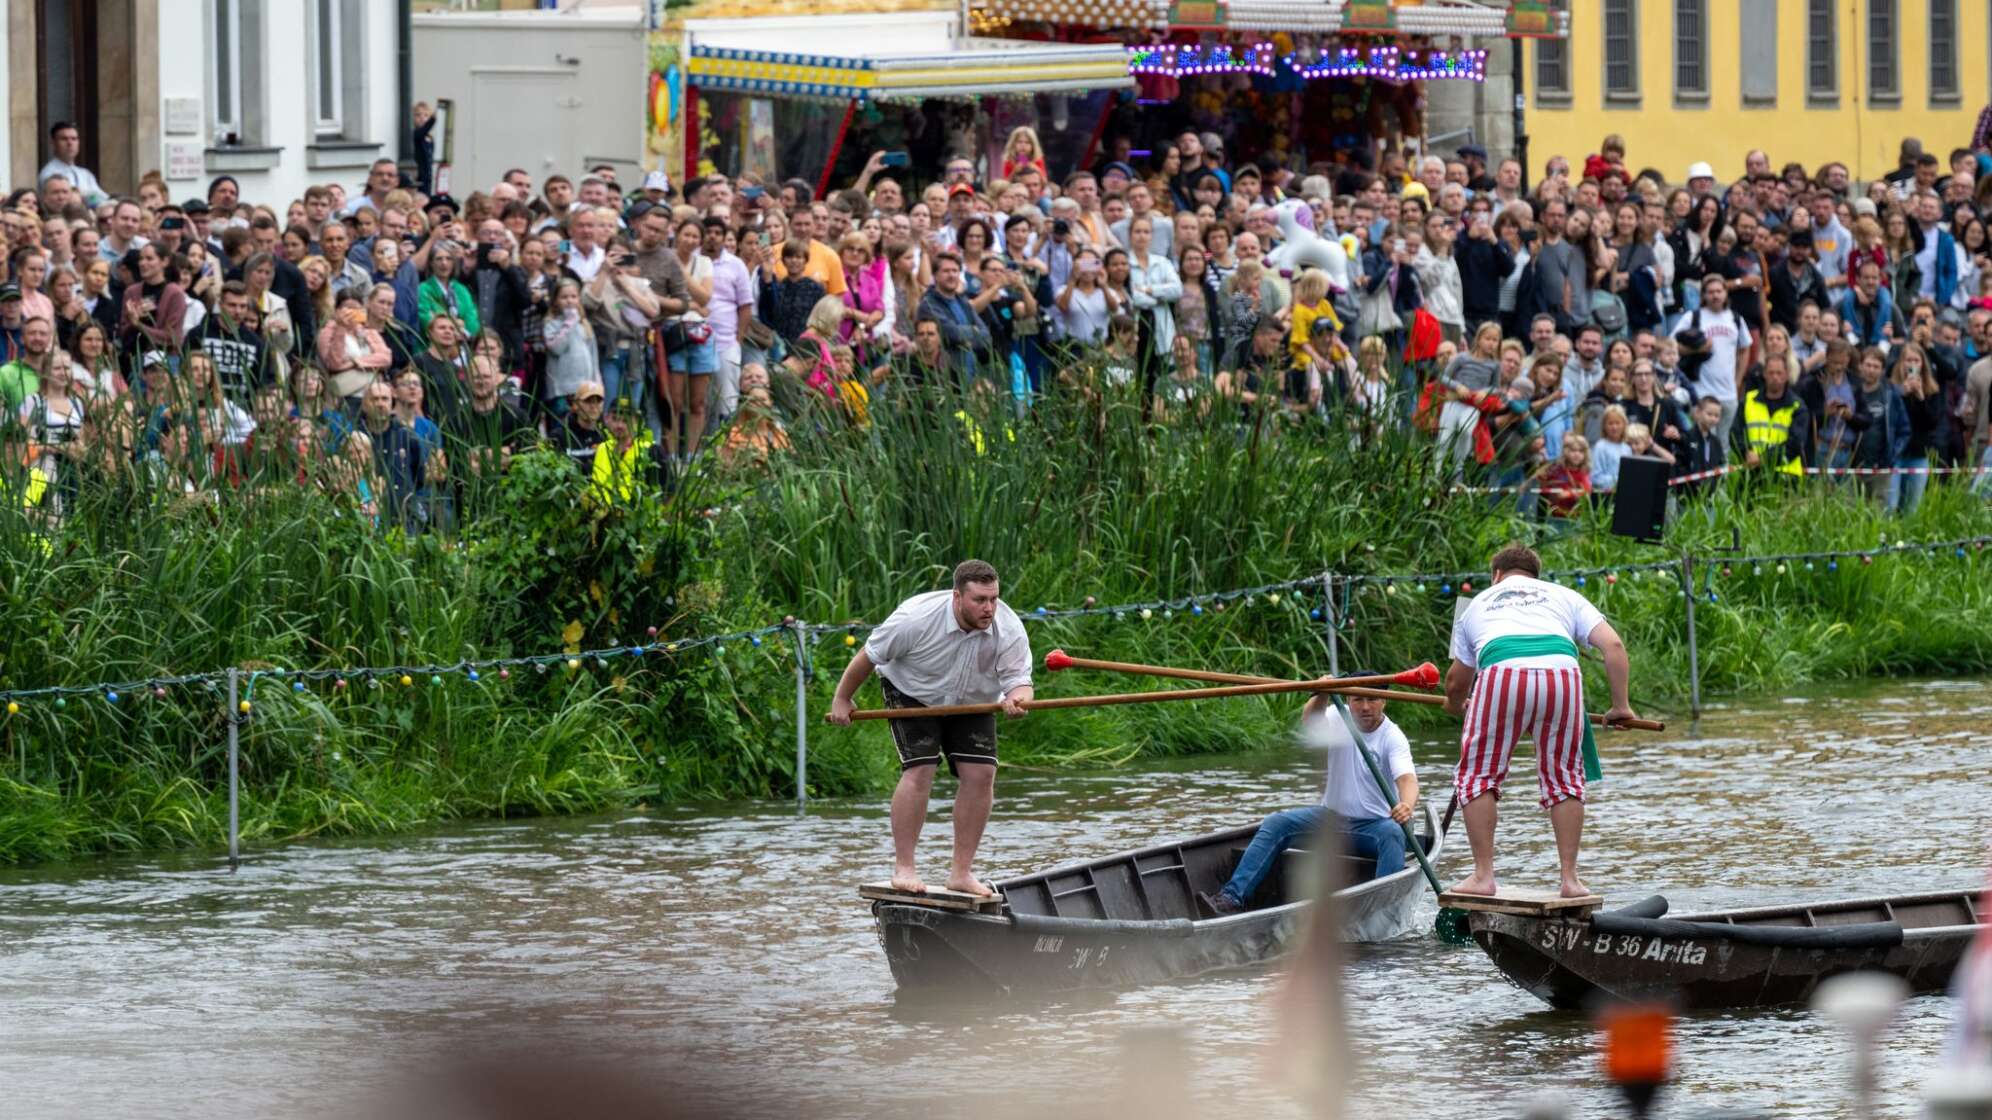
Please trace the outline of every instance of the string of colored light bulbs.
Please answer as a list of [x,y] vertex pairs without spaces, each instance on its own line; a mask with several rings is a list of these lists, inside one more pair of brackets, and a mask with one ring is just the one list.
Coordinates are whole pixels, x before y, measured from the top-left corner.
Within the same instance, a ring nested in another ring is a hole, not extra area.
[[[878,625],[870,622],[806,623],[791,616],[774,625],[700,637],[658,640],[657,627],[648,628],[644,642],[585,650],[503,658],[469,658],[447,663],[301,669],[279,668],[240,670],[240,712],[252,711],[254,690],[264,679],[286,682],[291,692],[304,693],[312,683],[328,682],[341,693],[359,682],[370,689],[392,686],[412,688],[425,679],[432,688],[456,677],[479,683],[495,672],[498,681],[509,680],[513,669],[580,671],[589,667],[606,669],[618,660],[677,655],[708,649],[721,656],[730,644],[760,649],[775,635],[818,642],[826,635],[841,635],[847,648]],[[1331,586],[1345,595],[1372,588],[1391,595],[1408,586],[1415,593],[1470,594],[1485,572],[1347,573],[1326,571],[1305,577],[1237,589],[1131,603],[1100,605],[1090,596],[1078,607],[1060,608],[1043,605],[1019,616],[1026,622],[1092,617],[1146,620],[1225,613],[1229,604],[1265,599],[1268,606],[1310,601],[1310,592],[1327,598]],[[1837,572],[1843,560],[1869,565],[1878,557],[1947,551],[1960,560],[1985,549],[1992,535],[1951,540],[1881,543],[1870,549],[1824,550],[1762,555],[1700,556],[1703,591],[1694,593],[1715,602],[1714,577],[1730,578],[1742,566],[1761,577],[1769,565],[1778,576],[1801,564],[1805,572]],[[70,697],[98,697],[114,705],[136,697],[167,698],[171,689],[189,686],[217,689],[230,678],[226,670],[121,681],[0,690],[7,715],[20,714],[23,703],[46,699],[61,711]],[[1546,570],[1543,577],[1583,589],[1596,578],[1612,587],[1622,575],[1683,572],[1679,560]],[[1347,611],[1335,606],[1332,620],[1318,604],[1308,610],[1312,620],[1346,624]],[[1684,596],[1693,590],[1684,584],[1677,591]]]

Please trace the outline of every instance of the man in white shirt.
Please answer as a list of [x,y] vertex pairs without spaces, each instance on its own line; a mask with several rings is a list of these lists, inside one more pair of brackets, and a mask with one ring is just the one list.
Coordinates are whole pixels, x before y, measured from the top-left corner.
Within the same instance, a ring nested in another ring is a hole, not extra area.
[[572,214],[568,221],[570,247],[565,257],[564,267],[584,284],[591,282],[600,271],[606,259],[606,253],[601,241],[613,235],[613,228],[602,221],[594,210],[584,209]]
[[82,197],[85,205],[93,208],[109,197],[98,181],[93,172],[75,163],[80,153],[80,134],[76,125],[68,122],[56,122],[50,130],[52,157],[39,171],[36,181],[38,186],[57,176],[67,179]]
[[1494,844],[1498,801],[1513,749],[1525,732],[1536,742],[1539,803],[1550,815],[1558,853],[1561,896],[1578,897],[1589,893],[1575,871],[1583,823],[1585,783],[1597,777],[1577,655],[1580,643],[1602,652],[1612,701],[1604,720],[1613,726],[1635,717],[1629,702],[1629,658],[1622,640],[1600,612],[1578,592],[1540,579],[1540,559],[1533,550],[1513,544],[1497,552],[1491,562],[1492,584],[1466,606],[1455,622],[1451,645],[1452,663],[1445,678],[1446,710],[1465,719],[1454,789],[1464,815],[1474,867],[1470,877],[1452,889],[1458,894],[1495,895]]
[[[1720,440],[1726,444],[1737,414],[1740,393],[1739,356],[1752,345],[1752,337],[1746,324],[1728,308],[1727,283],[1721,275],[1709,274],[1702,279],[1702,307],[1679,319],[1670,335],[1677,339],[1690,330],[1699,331],[1707,341],[1706,357],[1695,377],[1694,397],[1712,396],[1722,405],[1722,415],[1717,430]],[[1691,350],[1682,346],[1684,369]]]
[[[873,632],[842,674],[826,720],[836,725],[850,724],[857,690],[876,668],[888,708],[996,703],[1013,719],[1026,713],[1021,704],[1033,698],[1029,641],[1019,617],[1000,600],[998,574],[987,562],[968,559],[955,568],[952,590],[930,592],[907,599]],[[984,714],[890,720],[903,772],[890,805],[894,851],[893,888],[912,894],[927,890],[915,869],[915,852],[938,762],[944,754],[960,785],[953,810],[954,846],[946,889],[987,896],[995,891],[973,875],[972,864],[993,803],[997,740],[994,715]]]
[[[1219,917],[1246,910],[1263,880],[1272,871],[1280,853],[1323,832],[1331,820],[1340,833],[1340,845],[1351,855],[1375,860],[1374,879],[1396,873],[1405,867],[1405,840],[1402,825],[1410,821],[1418,802],[1418,785],[1409,745],[1401,729],[1384,715],[1384,700],[1353,696],[1346,701],[1364,742],[1359,745],[1332,710],[1332,697],[1319,692],[1310,699],[1301,716],[1302,738],[1327,750],[1325,791],[1316,805],[1269,814],[1252,839],[1230,879],[1217,894],[1198,896],[1207,911]],[[1394,800],[1387,800],[1360,754],[1365,748],[1397,791]]]
[[739,334],[741,322],[751,319],[755,306],[755,293],[751,273],[739,257],[725,249],[727,222],[723,217],[709,216],[702,220],[702,254],[712,265],[712,292],[706,317],[713,328],[717,362],[716,385],[720,418],[731,416],[738,406],[743,352]]

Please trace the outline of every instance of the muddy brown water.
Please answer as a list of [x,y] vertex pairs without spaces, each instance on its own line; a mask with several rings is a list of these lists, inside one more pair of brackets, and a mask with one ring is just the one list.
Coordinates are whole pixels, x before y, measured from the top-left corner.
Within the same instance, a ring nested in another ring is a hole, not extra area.
[[[600,817],[461,825],[419,835],[255,850],[234,877],[208,857],[129,859],[0,871],[0,1097],[9,1116],[247,1117],[369,1111],[371,1096],[453,1053],[570,1046],[642,1082],[688,1081],[736,1114],[932,1115],[938,1103],[981,1103],[994,1113],[1096,1098],[1131,1030],[1173,1026],[1191,1052],[1177,1072],[1199,1114],[1289,1116],[1303,1111],[1265,1074],[1279,970],[1263,969],[1066,1001],[941,1007],[899,1001],[855,884],[882,875],[889,851],[883,800],[819,803],[807,817],[776,804],[702,805]],[[1586,843],[1586,879],[1615,903],[1663,891],[1678,910],[1982,885],[1992,830],[1992,681],[1968,680],[1841,686],[1718,707],[1691,733],[1604,737],[1606,784],[1595,792]],[[1349,1089],[1352,1116],[1517,1115],[1538,1094],[1561,1094],[1580,1115],[1623,1115],[1599,1071],[1592,1025],[1581,1015],[1551,1011],[1501,980],[1479,952],[1419,936],[1365,948],[1344,970],[1357,1077]],[[984,869],[996,876],[1242,822],[1311,799],[1319,782],[1306,752],[1286,748],[1092,774],[1005,773]],[[1739,1108],[1787,1118],[1847,1115],[1848,1048],[1832,1026],[1804,1007],[1692,1016],[1677,1028],[1679,1078],[1657,1114],[1678,1117]],[[1908,1116],[1951,1022],[1951,999],[1912,999],[1886,1038],[1880,1072],[1884,1116]],[[1501,830],[1508,881],[1553,881],[1548,823],[1531,808],[1508,814]],[[1443,791],[1451,746],[1434,733],[1415,744],[1426,792]],[[922,849],[931,874],[944,860],[946,802],[939,801]],[[1441,875],[1461,875],[1463,845],[1449,853]]]

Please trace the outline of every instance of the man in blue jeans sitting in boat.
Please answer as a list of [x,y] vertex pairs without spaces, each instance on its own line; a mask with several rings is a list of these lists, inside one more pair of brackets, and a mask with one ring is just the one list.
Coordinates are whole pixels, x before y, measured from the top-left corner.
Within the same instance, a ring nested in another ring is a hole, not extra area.
[[1268,815],[1249,845],[1231,879],[1216,895],[1199,894],[1203,907],[1217,917],[1242,912],[1283,850],[1301,844],[1323,831],[1331,813],[1339,827],[1339,841],[1351,855],[1375,859],[1375,876],[1381,878],[1404,868],[1407,844],[1401,824],[1411,820],[1420,793],[1407,739],[1399,727],[1384,714],[1385,700],[1355,696],[1345,700],[1374,758],[1397,792],[1396,804],[1389,804],[1359,753],[1346,725],[1332,711],[1333,701],[1328,693],[1315,693],[1303,710],[1301,726],[1305,742],[1327,749],[1325,790],[1318,805]]

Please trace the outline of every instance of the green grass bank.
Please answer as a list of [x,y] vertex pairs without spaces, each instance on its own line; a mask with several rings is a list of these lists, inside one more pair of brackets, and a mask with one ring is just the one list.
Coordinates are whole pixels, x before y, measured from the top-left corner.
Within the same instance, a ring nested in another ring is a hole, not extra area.
[[[1146,424],[1133,400],[1069,398],[1046,403],[1018,421],[964,400],[875,401],[870,428],[798,422],[792,451],[757,473],[696,469],[676,495],[603,505],[553,456],[522,457],[485,514],[449,540],[383,534],[337,501],[282,485],[195,499],[125,487],[87,489],[51,535],[12,501],[0,515],[0,690],[141,679],[235,667],[345,670],[347,688],[261,679],[243,735],[245,845],[334,833],[383,833],[449,818],[584,811],[657,800],[794,796],[794,647],[787,637],[566,669],[370,680],[355,670],[645,644],[766,626],[788,615],[827,625],[879,620],[905,595],[941,585],[956,560],[977,555],[997,565],[1018,611],[1198,597],[1200,607],[1033,622],[1033,649],[1283,675],[1326,671],[1328,634],[1318,590],[1218,603],[1211,593],[1319,575],[1367,576],[1346,595],[1340,664],[1388,668],[1443,658],[1455,596],[1398,575],[1474,571],[1507,539],[1536,541],[1551,568],[1588,569],[1706,557],[1713,580],[1696,603],[1703,694],[1766,693],[1807,681],[1900,672],[1969,674],[1992,662],[1992,558],[1976,550],[1892,553],[1862,561],[1720,566],[1734,536],[1744,555],[1788,554],[1992,535],[1992,509],[1956,485],[1936,485],[1915,513],[1895,519],[1827,483],[1794,490],[1739,480],[1680,511],[1662,547],[1611,537],[1600,513],[1551,530],[1483,497],[1446,494],[1422,439],[1394,437],[1357,447],[1345,432],[1270,424],[1245,429],[1230,414]],[[225,700],[198,683],[131,695],[25,700],[0,733],[0,863],[220,843],[225,831]],[[1006,726],[1005,758],[1040,766],[1113,766],[1144,755],[1243,749],[1276,741],[1295,704],[1236,700],[1067,712]],[[1636,702],[1685,719],[1688,673],[1684,601],[1677,577],[1624,576],[1585,584],[1633,646]],[[816,720],[849,653],[843,632],[812,641],[810,791],[817,796],[882,792],[894,772],[881,729],[830,729]],[[1039,681],[1045,695],[1125,686],[1072,675]]]

